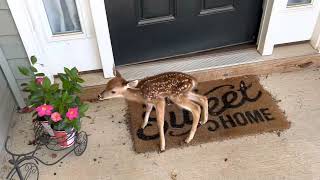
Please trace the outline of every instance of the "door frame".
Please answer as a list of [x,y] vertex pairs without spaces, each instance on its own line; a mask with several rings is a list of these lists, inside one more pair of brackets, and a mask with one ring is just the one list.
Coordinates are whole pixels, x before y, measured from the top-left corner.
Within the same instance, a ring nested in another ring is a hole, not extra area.
[[[320,10],[320,1],[312,0],[310,4],[287,7],[288,0],[264,0],[263,14],[258,40],[258,45],[257,50],[263,55],[271,55],[273,51],[274,46],[278,44],[288,43],[292,42],[310,40],[310,44],[316,49],[319,49],[320,37],[320,18],[319,14]],[[307,28],[306,31],[303,29],[291,28],[297,26],[296,22],[288,18],[295,18],[302,14],[300,13],[304,13],[304,17],[299,16],[304,19],[311,17],[310,21],[307,21],[307,26],[302,26]],[[299,34],[294,37],[290,37],[290,35],[285,35],[285,37],[282,37],[285,32],[292,30],[294,34]],[[290,28],[285,28],[287,24]],[[284,25],[279,22],[284,22],[285,26]],[[280,23],[282,26],[280,28]],[[314,29],[309,29],[311,27]]]
[[[39,60],[39,65],[36,67],[41,71],[45,73],[53,80],[53,74],[50,74],[47,66],[46,65],[46,59],[45,54],[41,48],[39,44],[39,40],[33,28],[32,22],[27,8],[24,0],[7,0],[10,9],[18,30],[26,51],[29,57],[33,55],[37,56]],[[91,11],[100,57],[101,62],[103,70],[104,77],[107,78],[113,77],[114,59],[107,17],[104,0],[89,0],[90,4]],[[271,16],[273,9],[280,5],[274,2],[283,2],[288,0],[264,0],[263,11],[261,23],[259,31],[259,36],[257,42],[257,50],[263,55],[272,54],[274,44],[270,36],[270,32],[275,28],[269,24],[277,17]],[[315,29],[311,38],[311,43],[315,48],[319,49],[320,39],[320,15]]]

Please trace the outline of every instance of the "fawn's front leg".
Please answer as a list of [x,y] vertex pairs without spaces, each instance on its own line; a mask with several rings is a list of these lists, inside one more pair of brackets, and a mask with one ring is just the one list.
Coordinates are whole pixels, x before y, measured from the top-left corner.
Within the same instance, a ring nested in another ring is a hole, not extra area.
[[165,105],[165,101],[164,99],[160,99],[155,105],[156,106],[157,122],[159,131],[160,139],[160,151],[164,151],[165,149],[165,143],[164,126],[164,121]]
[[141,126],[142,130],[143,129],[147,126],[150,114],[152,110],[153,106],[153,104],[149,103],[147,103],[146,106],[146,112],[144,117],[144,121],[142,125]]

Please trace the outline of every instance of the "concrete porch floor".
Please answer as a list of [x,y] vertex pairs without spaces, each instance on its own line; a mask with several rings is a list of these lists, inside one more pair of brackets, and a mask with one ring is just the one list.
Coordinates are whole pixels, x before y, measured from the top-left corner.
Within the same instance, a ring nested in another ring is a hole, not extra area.
[[[78,157],[72,154],[56,165],[48,167],[39,164],[40,174],[40,179],[72,179],[85,180],[89,179],[114,180],[171,180],[242,179],[246,180],[251,179],[306,179],[320,179],[320,97],[319,93],[320,87],[320,69],[306,69],[306,70],[288,73],[278,73],[260,77],[262,84],[280,101],[279,105],[286,113],[288,120],[292,122],[291,128],[281,134],[269,133],[217,142],[213,142],[196,146],[190,146],[185,148],[171,149],[159,154],[157,152],[142,154],[135,153],[132,148],[132,142],[125,121],[126,106],[123,100],[118,99],[95,103],[90,103],[90,109],[88,114],[93,119],[84,119],[82,129],[90,135],[87,150],[82,156]],[[33,137],[30,114],[15,114],[9,134],[12,138],[9,145],[11,149],[17,152],[25,152],[34,148],[32,145],[26,145]],[[46,153],[49,151],[40,151],[39,156],[50,161],[54,161],[60,153]],[[5,177],[11,167],[6,161],[7,157],[0,164],[1,171],[0,179]]]

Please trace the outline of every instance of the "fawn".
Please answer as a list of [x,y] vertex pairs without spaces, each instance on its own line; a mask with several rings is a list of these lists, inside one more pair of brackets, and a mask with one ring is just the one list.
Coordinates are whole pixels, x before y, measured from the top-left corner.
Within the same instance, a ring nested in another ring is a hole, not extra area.
[[129,82],[122,78],[119,72],[115,71],[116,76],[108,82],[105,89],[98,96],[98,100],[112,99],[110,98],[122,97],[128,100],[146,104],[146,113],[141,127],[145,128],[148,122],[149,116],[153,107],[155,107],[158,127],[160,136],[160,151],[164,151],[165,149],[164,120],[165,105],[166,103],[165,99],[167,98],[177,105],[191,112],[193,116],[193,123],[189,135],[185,141],[188,144],[193,138],[197,129],[201,113],[202,120],[199,122],[204,125],[208,119],[208,102],[206,97],[192,92],[193,88],[195,88],[197,84],[196,79],[190,75],[178,72],[168,72],[145,78],[139,81],[137,80]]

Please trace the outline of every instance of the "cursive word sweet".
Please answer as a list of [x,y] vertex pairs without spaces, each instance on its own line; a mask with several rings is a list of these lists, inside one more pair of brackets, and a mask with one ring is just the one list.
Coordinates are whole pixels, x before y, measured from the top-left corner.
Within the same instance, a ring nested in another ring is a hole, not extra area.
[[[217,116],[221,114],[226,110],[232,108],[237,108],[243,105],[247,102],[254,102],[258,100],[261,97],[262,93],[261,91],[258,91],[256,96],[254,97],[249,97],[247,92],[252,86],[252,84],[246,85],[244,81],[241,81],[239,86],[240,86],[238,90],[235,89],[235,86],[231,85],[223,85],[216,87],[204,94],[208,97],[209,109],[209,114],[212,116]],[[222,88],[228,88],[228,91],[224,93],[221,97],[221,101],[218,97],[214,96],[210,96],[216,91]]]

